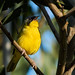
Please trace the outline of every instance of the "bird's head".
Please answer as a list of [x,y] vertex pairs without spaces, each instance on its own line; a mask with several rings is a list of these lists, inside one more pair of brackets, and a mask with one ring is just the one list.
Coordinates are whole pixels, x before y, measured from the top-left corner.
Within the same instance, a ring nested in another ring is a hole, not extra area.
[[38,26],[38,21],[37,20],[38,16],[31,16],[33,17],[29,17],[25,20],[25,24],[28,26],[34,27],[38,27],[39,25]]

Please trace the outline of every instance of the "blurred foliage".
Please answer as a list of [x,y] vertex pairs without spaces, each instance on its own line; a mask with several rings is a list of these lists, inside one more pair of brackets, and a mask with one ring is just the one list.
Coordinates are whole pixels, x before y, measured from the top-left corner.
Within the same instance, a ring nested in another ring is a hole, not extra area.
[[57,23],[55,18],[53,18],[52,21],[53,24],[58,33],[59,33],[59,27]]
[[[28,6],[28,0],[17,0],[17,1],[14,0],[12,3],[12,0],[2,0],[0,1],[1,5],[0,5],[0,15],[2,15],[3,12],[7,10],[9,10],[9,13],[6,14],[6,16],[4,16],[4,17],[2,16],[4,18],[2,19],[2,23],[5,24],[13,20],[13,19],[15,19],[21,15],[21,12],[23,16],[24,16],[23,18],[25,19],[24,17],[27,17],[29,15],[29,11],[31,11],[31,7],[30,6]],[[10,9],[10,8],[12,8]],[[2,4],[3,3],[3,4]],[[24,15],[25,15],[25,16]]]
[[[36,15],[36,12],[34,15],[34,11],[36,10],[32,11],[32,8],[29,4],[30,0],[0,0],[0,19],[3,23],[5,25],[10,22],[11,22],[12,28],[11,27],[12,31],[12,35],[14,39],[17,39],[18,34],[16,33],[19,32],[21,28],[20,28],[24,23],[24,21],[26,17]],[[45,75],[54,75],[56,71],[57,62],[58,54],[59,46],[57,42],[55,41],[53,41],[52,44],[51,52],[46,52],[44,51],[44,47],[41,43],[41,49],[40,47],[41,51],[40,55],[41,53],[41,55],[37,56],[39,57],[40,56],[39,61],[38,60],[36,56],[34,54],[34,58],[33,58],[35,62],[38,62],[37,66],[39,66],[39,67]],[[11,73],[11,75],[26,75],[30,66],[29,65],[27,61],[22,57],[19,62],[14,72]],[[52,34],[50,27],[49,27],[47,22],[44,17],[43,14],[42,14],[40,9],[38,9],[37,13],[40,14],[40,18],[39,23],[40,25],[39,30],[40,28],[41,38],[45,31],[46,32],[48,29],[51,33]],[[53,18],[52,21],[54,25],[58,32],[59,32],[59,29],[57,24],[55,20],[55,18]],[[0,62],[1,60],[0,65],[4,64],[3,63],[3,59],[2,56],[3,58],[2,53],[2,48],[0,51]],[[4,37],[0,34],[1,35],[0,38]],[[1,43],[0,45],[2,45],[3,39]],[[33,4],[32,6],[34,7]],[[49,35],[48,33],[47,35]],[[53,36],[52,38],[54,38]]]
[[0,51],[0,66],[3,65],[3,56],[1,48]]
[[[14,1],[10,0],[0,0],[0,8],[2,8],[2,12],[3,11],[14,6],[16,4],[14,3],[18,3],[24,0],[12,0]],[[27,3],[27,0],[26,1]]]
[[5,75],[5,68],[3,64],[0,68],[0,75]]
[[29,64],[24,58],[23,56],[18,63],[16,68],[14,72],[13,71],[11,75],[26,75],[29,68]]

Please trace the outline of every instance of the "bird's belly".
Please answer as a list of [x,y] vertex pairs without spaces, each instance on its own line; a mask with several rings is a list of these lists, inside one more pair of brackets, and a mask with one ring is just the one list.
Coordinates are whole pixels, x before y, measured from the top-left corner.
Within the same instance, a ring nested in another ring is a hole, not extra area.
[[30,36],[26,35],[22,35],[18,40],[18,44],[24,49],[25,49],[25,50],[29,56],[30,55],[33,54],[37,52],[40,46],[41,42],[40,34],[38,33],[37,35],[36,33],[34,37],[34,35]]

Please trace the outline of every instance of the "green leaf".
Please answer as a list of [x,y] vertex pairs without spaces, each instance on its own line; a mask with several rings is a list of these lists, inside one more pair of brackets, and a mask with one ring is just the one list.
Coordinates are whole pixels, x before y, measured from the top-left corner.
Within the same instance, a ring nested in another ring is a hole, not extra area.
[[5,1],[4,1],[1,6],[0,9],[0,14],[1,14]]

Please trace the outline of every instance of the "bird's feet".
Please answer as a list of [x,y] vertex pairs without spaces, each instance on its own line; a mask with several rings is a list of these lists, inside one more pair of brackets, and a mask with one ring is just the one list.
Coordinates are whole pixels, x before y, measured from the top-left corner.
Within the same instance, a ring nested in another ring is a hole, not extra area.
[[25,50],[23,50],[21,54],[23,56],[25,54]]

